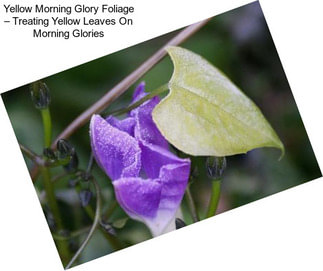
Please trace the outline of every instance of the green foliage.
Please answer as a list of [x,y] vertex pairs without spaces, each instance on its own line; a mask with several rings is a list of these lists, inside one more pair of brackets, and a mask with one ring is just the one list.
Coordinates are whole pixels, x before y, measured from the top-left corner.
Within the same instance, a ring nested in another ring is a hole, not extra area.
[[169,84],[170,94],[158,104],[153,112],[153,119],[160,130],[167,140],[177,148],[186,153],[197,156],[225,156],[248,152],[254,148],[265,147],[272,147],[279,148],[284,154],[284,146],[275,132],[256,105],[220,71],[200,56],[188,50],[178,47],[169,47],[168,51],[174,64],[174,71]]

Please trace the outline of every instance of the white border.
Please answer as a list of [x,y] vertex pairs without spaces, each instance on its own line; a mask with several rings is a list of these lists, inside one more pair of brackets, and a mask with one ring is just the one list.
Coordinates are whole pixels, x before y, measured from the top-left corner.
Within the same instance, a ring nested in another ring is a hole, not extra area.
[[[277,194],[183,229],[140,244],[124,250],[79,266],[74,270],[210,270],[322,270],[323,221],[322,217],[323,203],[323,183],[320,179]],[[63,270],[33,187],[30,183],[28,173],[2,102],[0,102],[0,142],[1,188],[0,201],[1,215],[0,246],[2,254],[0,265],[2,270],[16,270],[30,268],[34,270]],[[323,155],[322,146],[322,89],[321,84],[322,60],[322,27],[320,1],[284,1],[262,0],[261,4],[278,51],[305,125],[319,163],[322,167]],[[21,59],[22,55],[11,39],[6,40],[1,28],[2,41],[0,78],[1,89],[6,90],[105,54],[144,40],[208,16],[216,14],[238,5],[239,1],[195,1],[197,6],[186,4],[180,10],[180,5],[174,1],[143,1],[146,5],[145,14],[141,14],[146,29],[138,29],[135,37],[130,35],[130,41],[119,40],[105,46],[98,44],[97,54],[87,54],[81,45],[73,50],[79,54],[78,59],[67,48],[66,59],[52,62],[52,66],[39,66],[38,60],[28,63],[24,69],[18,67],[14,68],[15,59],[5,58],[6,54],[15,55]],[[150,10],[165,10],[163,5],[172,4],[177,8],[175,12],[170,12],[168,18],[163,20]],[[37,50],[28,46],[28,51],[32,56]],[[50,51],[58,50],[54,45],[47,45]],[[26,38],[22,40],[28,45],[32,42]],[[139,5],[139,1],[133,1],[134,5]],[[167,26],[159,28],[161,22]],[[18,33],[15,38],[19,41]]]

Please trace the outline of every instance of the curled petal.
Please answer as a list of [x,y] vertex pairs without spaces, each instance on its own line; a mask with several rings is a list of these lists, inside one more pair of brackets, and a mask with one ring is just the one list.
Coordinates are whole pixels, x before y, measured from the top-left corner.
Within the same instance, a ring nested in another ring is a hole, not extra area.
[[92,149],[96,160],[101,167],[112,180],[118,179],[121,177],[134,177],[138,176],[141,168],[141,158],[140,160],[141,151],[137,141],[127,133],[116,128],[111,125],[104,119],[98,115],[93,115],[90,124],[90,134]]
[[190,159],[183,159],[183,162],[179,164],[170,164],[166,165],[161,168],[160,175],[159,179],[163,186],[159,208],[171,211],[174,215],[178,208],[185,192],[190,172]]
[[[152,112],[155,106],[160,102],[160,97],[156,96],[140,105],[140,106],[132,110],[129,114],[131,117],[135,118],[136,123],[135,125],[134,134],[135,138],[141,141],[152,144],[160,146],[168,150],[168,144],[166,140],[157,128],[152,118]],[[141,99],[148,94],[144,92],[144,85],[142,82],[136,89],[133,98],[133,103]]]
[[175,229],[175,215],[178,210],[185,191],[190,170],[190,161],[186,158],[181,164],[170,164],[163,166],[160,172],[160,177],[156,179],[128,178],[122,178],[113,182],[117,199],[119,203],[131,218],[138,220],[146,224],[154,236],[157,236],[161,234]]
[[136,122],[134,118],[130,117],[120,120],[112,116],[110,116],[106,118],[106,120],[109,124],[118,129],[127,133],[132,136],[134,136],[134,129]]
[[147,220],[152,219],[156,216],[160,200],[161,193],[162,187],[158,180],[146,179],[138,178],[132,177],[134,178],[122,178],[114,181],[113,183],[115,190],[116,196],[119,203],[129,216],[133,218],[141,221],[145,223]]
[[156,217],[154,219],[146,221],[147,226],[151,229],[153,235],[156,236],[169,231],[175,230],[175,225],[176,213],[178,212],[180,204],[184,195],[187,184],[190,171],[190,162],[187,158],[183,163],[179,164],[172,164],[163,166],[161,170],[159,180],[162,185],[162,188],[158,210]]
[[187,160],[183,159],[182,159],[174,155],[174,154],[167,150],[159,146],[150,144],[142,143],[140,143],[140,147],[142,151],[141,157],[142,165],[143,168],[146,174],[149,178],[157,178],[159,177],[161,168],[165,165],[170,164],[180,164]]
[[155,106],[159,101],[159,97],[155,97],[150,100],[134,110],[132,113],[136,121],[135,129],[134,130],[134,134],[135,138],[146,143],[156,145],[166,149],[168,149],[168,143],[157,128],[155,124],[152,119],[151,113]]

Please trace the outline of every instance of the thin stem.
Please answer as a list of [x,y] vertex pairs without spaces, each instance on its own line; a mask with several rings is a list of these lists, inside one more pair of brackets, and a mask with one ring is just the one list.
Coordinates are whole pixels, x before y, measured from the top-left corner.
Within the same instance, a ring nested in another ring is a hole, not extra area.
[[190,213],[193,220],[193,222],[198,222],[200,220],[198,214],[193,198],[191,193],[189,185],[188,185],[185,192],[187,203],[189,207]]
[[103,110],[121,95],[133,84],[141,77],[160,61],[167,53],[165,49],[169,46],[174,46],[178,45],[194,34],[211,19],[207,19],[191,25],[180,32],[153,55],[120,82],[100,99],[81,114],[67,126],[57,138],[53,141],[52,147],[55,147],[57,141],[62,138],[66,139],[74,133],[78,129],[88,122],[92,115],[96,113],[100,113]]
[[20,148],[23,154],[24,154],[31,160],[38,165],[43,166],[46,164],[44,160],[39,156],[31,150],[25,146],[19,143]]
[[[102,228],[100,228],[100,229],[102,233],[109,243],[113,248],[113,249],[118,250],[124,247],[119,241],[118,239],[117,239],[113,236],[109,234]],[[94,220],[94,215],[95,215],[93,210],[91,206],[89,205],[88,205],[84,207],[85,211],[90,219]],[[78,193],[81,191],[81,188],[79,184],[75,186],[75,187]],[[106,218],[108,218],[107,215]]]
[[120,115],[128,112],[135,108],[139,107],[142,104],[148,100],[164,92],[169,89],[168,84],[165,84],[152,91],[141,99],[140,100],[125,108],[119,109],[115,111],[108,113],[108,115]]
[[72,265],[82,252],[90,240],[93,235],[94,232],[98,225],[100,220],[101,206],[101,198],[99,186],[95,179],[93,178],[92,177],[92,181],[94,185],[96,193],[96,209],[92,226],[87,236],[83,242],[80,247],[70,261],[66,266],[65,269],[67,269],[71,267]]
[[47,109],[42,109],[41,112],[43,122],[44,130],[44,144],[45,148],[49,148],[51,146],[52,130],[52,126],[51,117],[50,113],[49,108],[45,108]]
[[72,232],[66,236],[57,234],[56,233],[52,233],[53,237],[55,240],[59,240],[63,241],[64,240],[68,240],[74,238],[87,232],[91,229],[91,226],[88,226],[86,227],[76,231]]
[[23,153],[30,159],[34,161],[36,160],[38,156],[34,152],[23,145],[19,143],[20,148]]
[[213,216],[217,213],[216,212],[218,206],[220,195],[221,185],[221,181],[220,179],[216,179],[212,181],[212,185],[211,198],[209,204],[208,210],[206,216],[208,218]]
[[59,181],[64,178],[68,178],[66,177],[72,178],[78,176],[80,173],[80,171],[71,173],[68,172],[64,172],[55,176],[51,179],[52,183],[55,183]]
[[[50,210],[52,213],[55,220],[55,223],[58,231],[62,230],[63,229],[63,225],[60,214],[59,209],[55,196],[52,181],[51,183],[51,178],[49,169],[45,167],[41,167],[41,172],[43,177],[43,181],[44,187],[46,193],[46,197]],[[63,264],[65,261],[69,254],[69,250],[67,242],[63,241],[57,241],[58,250],[60,251],[60,254],[62,258]]]

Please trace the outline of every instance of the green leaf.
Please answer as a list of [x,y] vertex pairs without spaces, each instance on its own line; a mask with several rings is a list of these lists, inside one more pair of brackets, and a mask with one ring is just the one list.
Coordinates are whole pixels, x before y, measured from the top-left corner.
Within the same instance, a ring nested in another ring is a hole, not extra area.
[[278,136],[262,114],[259,108],[236,86],[220,71],[200,56],[188,50],[178,47],[168,47],[167,50],[174,64],[174,71],[169,84],[170,93],[156,106],[153,112],[153,119],[159,129],[166,139],[177,148],[186,153],[198,156],[225,156],[248,152],[252,149],[262,147],[272,147],[279,148],[284,155],[284,147]]

